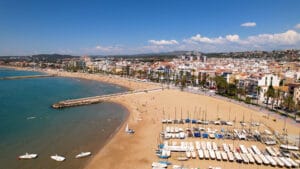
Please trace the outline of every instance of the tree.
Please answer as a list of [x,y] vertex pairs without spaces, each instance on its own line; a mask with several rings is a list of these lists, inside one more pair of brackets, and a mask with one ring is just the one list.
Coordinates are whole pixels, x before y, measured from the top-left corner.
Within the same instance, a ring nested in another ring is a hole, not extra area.
[[186,82],[187,78],[186,80],[186,75],[183,75],[181,79],[181,90],[183,90],[186,86]]
[[[274,98],[275,94],[275,91],[272,85],[271,84],[268,88],[266,93],[265,94],[266,98],[267,96],[266,104],[266,108],[268,106],[269,100],[270,98]],[[272,107],[273,109],[273,104]]]
[[281,91],[279,87],[275,92],[274,100],[275,98],[276,100],[276,101],[275,105],[278,106],[279,106],[279,102],[281,95]]
[[220,76],[216,76],[214,79],[216,83],[218,93],[221,94],[225,94],[226,92],[226,90],[228,85],[225,79],[224,78]]
[[205,86],[207,82],[207,77],[208,79],[209,75],[204,74],[201,81],[200,80],[200,85],[202,85],[204,87]]
[[246,97],[245,102],[248,104],[252,103],[251,102],[251,98],[250,97]]
[[230,96],[236,96],[237,90],[237,86],[234,84],[228,84],[228,87],[226,93]]
[[292,95],[288,95],[288,96],[284,98],[284,102],[283,103],[286,108],[290,111],[294,110],[295,106],[295,101],[294,103],[293,96]]
[[259,94],[260,96],[261,87],[259,86],[256,87],[257,95],[257,104],[258,106]]
[[195,69],[190,70],[192,71],[191,82],[192,80],[192,86],[195,86],[195,82],[196,78],[195,80],[195,74],[194,76],[195,72]]

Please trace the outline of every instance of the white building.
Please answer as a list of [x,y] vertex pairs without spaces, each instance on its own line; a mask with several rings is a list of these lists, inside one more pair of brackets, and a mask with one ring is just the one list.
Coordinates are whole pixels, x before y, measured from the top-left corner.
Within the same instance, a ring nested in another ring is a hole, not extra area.
[[267,74],[265,75],[258,80],[258,85],[261,89],[259,96],[259,100],[262,101],[266,101],[265,93],[266,93],[269,86],[272,85],[274,87],[278,87],[280,83],[280,78],[276,75],[271,74]]

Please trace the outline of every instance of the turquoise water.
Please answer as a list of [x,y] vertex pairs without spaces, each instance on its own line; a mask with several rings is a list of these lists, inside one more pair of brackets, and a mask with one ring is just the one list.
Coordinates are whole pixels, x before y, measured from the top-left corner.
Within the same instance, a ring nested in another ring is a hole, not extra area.
[[[112,85],[93,81],[69,78],[55,77],[53,78],[25,79],[11,80],[0,80],[0,169],[18,169],[16,168],[29,169],[71,169],[82,168],[92,158],[80,159],[74,159],[74,156],[81,151],[91,151],[94,155],[115,131],[126,117],[127,111],[124,107],[113,103],[105,103],[55,110],[50,107],[53,103],[67,99],[98,95],[125,91],[126,89]],[[33,75],[28,72],[0,69],[0,76]],[[26,152],[33,153],[39,153],[39,158],[32,160],[17,160],[17,156]],[[57,154],[65,156],[67,160],[61,163],[51,160],[49,155]],[[34,71],[33,74],[39,74]]]

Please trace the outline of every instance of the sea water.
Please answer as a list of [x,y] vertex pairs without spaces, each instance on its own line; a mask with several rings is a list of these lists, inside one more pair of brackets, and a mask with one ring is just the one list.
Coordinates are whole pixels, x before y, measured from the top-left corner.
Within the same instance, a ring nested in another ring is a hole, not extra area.
[[[48,78],[25,79],[9,80],[0,80],[0,169],[76,169],[82,168],[92,157],[81,159],[75,159],[75,155],[83,151],[90,151],[95,155],[122,123],[126,117],[127,113],[126,108],[114,103],[103,103],[84,106],[61,109],[57,110],[50,107],[53,103],[64,100],[126,91],[126,89],[114,85],[87,80],[73,78],[53,77]],[[0,77],[30,75],[42,74],[37,72],[21,71],[0,68]],[[17,160],[18,156],[27,153],[36,153],[39,155],[37,159],[29,160]],[[67,157],[65,162],[56,162],[49,157],[56,154]]]

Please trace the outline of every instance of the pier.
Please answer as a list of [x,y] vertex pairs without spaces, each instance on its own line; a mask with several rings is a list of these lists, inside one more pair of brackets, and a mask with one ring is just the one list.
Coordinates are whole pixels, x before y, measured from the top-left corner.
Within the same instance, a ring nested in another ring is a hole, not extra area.
[[13,76],[5,77],[1,77],[0,80],[12,80],[21,79],[36,78],[44,78],[51,77],[55,77],[58,75],[54,74],[49,74],[51,75],[35,75],[21,76]]
[[158,91],[162,90],[162,88],[153,88],[155,89],[139,90],[131,91],[119,93],[104,95],[89,97],[81,98],[77,99],[73,99],[62,101],[59,102],[52,105],[52,108],[59,109],[69,107],[79,106],[84,105],[95,104],[103,102],[108,100],[114,97],[126,95],[132,94],[143,93]]

